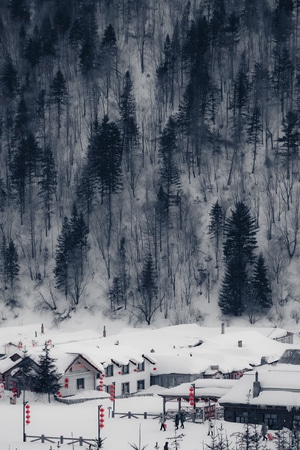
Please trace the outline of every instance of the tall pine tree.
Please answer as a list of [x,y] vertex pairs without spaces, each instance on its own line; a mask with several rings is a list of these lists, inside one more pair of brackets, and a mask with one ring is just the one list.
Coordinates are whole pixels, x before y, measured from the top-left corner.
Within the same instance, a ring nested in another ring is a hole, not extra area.
[[219,305],[223,313],[231,315],[240,316],[245,309],[245,305],[247,302],[247,290],[252,267],[255,260],[255,250],[257,246],[256,234],[257,230],[255,219],[251,217],[250,210],[243,202],[239,202],[229,218],[226,219],[224,228],[226,240],[223,246],[223,250],[225,262],[225,274],[220,292],[219,301]]
[[46,343],[43,349],[43,353],[39,357],[39,374],[35,378],[33,382],[33,391],[37,393],[48,394],[48,401],[50,404],[51,395],[56,393],[60,389],[59,379],[61,375],[57,372],[57,368],[55,364],[56,360],[50,356],[50,348]]

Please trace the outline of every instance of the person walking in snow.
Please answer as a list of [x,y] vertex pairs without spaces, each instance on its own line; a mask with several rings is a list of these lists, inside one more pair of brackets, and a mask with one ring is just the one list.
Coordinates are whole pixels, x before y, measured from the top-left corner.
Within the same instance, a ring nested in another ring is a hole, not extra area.
[[181,426],[180,424],[180,426],[183,430],[184,428],[185,416],[183,411],[181,411],[179,417]]
[[266,424],[266,423],[263,422],[261,428],[261,433],[263,441],[269,440],[268,439],[267,434],[268,428]]
[[164,414],[160,414],[159,420],[160,426],[160,432],[161,430],[166,431],[165,420],[164,416],[162,415]]
[[168,443],[169,442],[165,442],[164,449],[165,450],[169,450]]
[[208,420],[208,435],[213,436],[213,430],[214,426],[212,421],[210,417]]
[[178,430],[179,424],[179,419],[180,421],[179,416],[179,414],[176,414],[174,422],[175,422],[175,429]]

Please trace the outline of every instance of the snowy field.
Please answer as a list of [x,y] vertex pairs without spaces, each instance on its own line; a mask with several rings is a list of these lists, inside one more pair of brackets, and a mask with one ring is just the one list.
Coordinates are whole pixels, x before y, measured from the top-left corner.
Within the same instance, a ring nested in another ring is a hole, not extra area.
[[[169,438],[175,437],[174,425],[172,421],[167,421],[167,432],[160,431],[159,419],[138,417],[138,419],[132,418],[108,417],[111,402],[107,400],[92,400],[80,404],[70,405],[61,404],[53,400],[49,405],[46,400],[35,398],[30,399],[31,411],[31,422],[26,428],[26,435],[36,435],[73,437],[96,438],[98,433],[98,405],[102,404],[105,409],[105,426],[101,431],[101,436],[106,438],[102,447],[107,450],[128,450],[132,448],[130,444],[135,445],[140,450],[147,446],[148,449],[160,448],[162,450],[166,441],[168,441],[170,449],[175,448],[173,440]],[[23,443],[23,431],[22,398],[17,399],[17,405],[10,405],[9,398],[5,397],[0,400],[0,415],[1,419],[0,432],[0,450],[42,450],[57,449],[57,442],[30,442],[30,438]],[[179,428],[178,433],[184,433],[179,449],[184,450],[203,450],[207,448],[205,444],[211,444],[211,439],[207,434],[207,424],[197,424],[186,422],[184,431]],[[116,412],[151,413],[160,413],[162,409],[162,399],[156,395],[152,397],[142,397],[116,400]],[[223,432],[234,444],[237,438],[236,433],[244,431],[243,425],[230,423],[222,421],[215,421],[215,433],[223,426]],[[66,441],[58,447],[62,450],[88,449],[88,445],[71,444]],[[267,442],[265,447],[270,448],[275,446],[272,442]]]

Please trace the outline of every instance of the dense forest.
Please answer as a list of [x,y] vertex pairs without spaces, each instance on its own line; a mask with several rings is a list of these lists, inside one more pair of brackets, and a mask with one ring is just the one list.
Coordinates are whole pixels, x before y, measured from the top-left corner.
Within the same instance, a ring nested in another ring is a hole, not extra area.
[[[8,313],[18,314],[25,305],[35,309],[52,311],[55,320],[62,320],[80,308],[99,310],[113,317],[125,317],[150,324],[158,315],[175,323],[203,320],[202,305],[213,301],[219,306],[220,318],[245,315],[251,324],[268,313],[280,323],[286,302],[300,300],[295,281],[299,268],[300,189],[299,179],[300,111],[300,2],[296,0],[2,0],[0,4],[0,231],[0,309],[3,319]],[[298,323],[300,311],[292,310],[293,319]]]

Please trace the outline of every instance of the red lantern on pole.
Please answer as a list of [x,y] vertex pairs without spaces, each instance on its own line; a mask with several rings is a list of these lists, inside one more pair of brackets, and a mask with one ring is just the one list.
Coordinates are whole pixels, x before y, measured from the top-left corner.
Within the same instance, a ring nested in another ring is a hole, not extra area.
[[99,424],[100,428],[104,428],[105,416],[105,411],[103,407],[102,406],[99,410]]
[[115,388],[114,384],[111,384],[109,388],[110,398],[111,401],[114,401],[115,399]]
[[190,387],[189,392],[189,402],[190,406],[194,406],[195,404],[195,392],[193,387]]
[[69,378],[65,378],[64,385],[65,388],[68,388],[69,386]]
[[30,406],[31,405],[27,404],[25,406],[25,415],[26,421],[25,421],[28,426],[30,423]]

